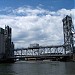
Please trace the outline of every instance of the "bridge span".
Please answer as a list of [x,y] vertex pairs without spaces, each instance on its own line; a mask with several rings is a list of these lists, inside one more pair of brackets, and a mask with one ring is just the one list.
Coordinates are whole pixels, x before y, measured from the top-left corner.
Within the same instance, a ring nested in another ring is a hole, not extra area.
[[72,55],[70,53],[66,53],[65,48],[65,46],[63,45],[56,45],[54,46],[42,46],[30,48],[31,47],[25,48],[19,48],[14,50],[14,57],[11,58],[13,59],[26,60],[48,60],[46,59],[51,60],[60,60],[61,62],[61,60],[65,61],[69,60]]

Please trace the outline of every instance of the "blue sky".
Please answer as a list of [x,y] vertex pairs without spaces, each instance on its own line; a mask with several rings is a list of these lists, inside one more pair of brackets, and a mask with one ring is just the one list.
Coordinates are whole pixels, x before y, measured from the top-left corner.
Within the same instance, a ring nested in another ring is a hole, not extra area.
[[14,43],[16,48],[17,47],[27,47],[30,45],[28,44],[39,43],[41,45],[56,45],[63,44],[63,26],[62,19],[67,15],[71,15],[73,19],[73,23],[75,27],[75,17],[74,12],[75,14],[74,0],[0,0],[0,27],[3,28],[6,26],[4,25],[9,25],[12,29],[12,40]]
[[23,6],[32,6],[34,8],[38,6],[39,6],[45,9],[52,10],[58,10],[62,8],[69,9],[75,8],[74,7],[74,0],[0,0],[0,9],[7,7],[17,8]]

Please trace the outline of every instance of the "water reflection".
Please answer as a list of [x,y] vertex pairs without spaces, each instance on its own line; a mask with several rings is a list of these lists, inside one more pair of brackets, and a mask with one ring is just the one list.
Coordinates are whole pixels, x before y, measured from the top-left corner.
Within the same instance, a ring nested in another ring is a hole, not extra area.
[[66,74],[69,75],[75,75],[75,62],[69,62],[65,63],[66,65],[65,64]]
[[0,75],[14,75],[15,73],[15,72],[12,68],[13,64],[0,64]]
[[59,61],[56,62],[52,62],[48,61],[50,62],[46,62],[42,61],[44,62],[40,61],[32,61],[34,62],[30,61],[26,61],[28,62],[19,62],[12,64],[0,64],[0,75],[75,75],[75,62],[57,62]]

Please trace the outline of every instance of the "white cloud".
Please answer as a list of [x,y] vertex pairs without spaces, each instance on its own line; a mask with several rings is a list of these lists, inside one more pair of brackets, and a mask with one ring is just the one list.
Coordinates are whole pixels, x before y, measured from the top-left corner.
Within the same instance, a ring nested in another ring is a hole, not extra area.
[[35,15],[42,14],[40,15],[44,14],[49,13],[49,11],[42,9],[38,7],[35,9],[31,7],[27,6],[29,7],[21,7],[17,9],[13,10],[14,15],[15,14],[19,14],[30,15]]
[[74,23],[75,26],[75,16],[74,18],[75,9],[68,10],[66,9],[61,9],[57,11],[51,11],[40,8],[32,9],[34,8],[28,7],[21,7],[19,8],[18,8],[14,10],[11,10],[14,12],[11,12],[12,14],[8,16],[9,15],[0,15],[0,27],[4,28],[4,25],[9,25],[12,29],[13,30],[12,33],[12,37],[14,42],[17,48],[18,47],[27,47],[29,44],[34,43],[39,43],[41,45],[48,45],[63,44],[63,27],[62,20],[65,14],[66,15],[70,15],[70,13],[73,17]]

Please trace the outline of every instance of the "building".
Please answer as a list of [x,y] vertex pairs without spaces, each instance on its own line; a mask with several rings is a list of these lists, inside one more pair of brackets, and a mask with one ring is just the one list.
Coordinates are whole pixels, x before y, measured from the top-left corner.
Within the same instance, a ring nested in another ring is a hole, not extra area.
[[39,47],[39,44],[35,43],[34,44],[30,44],[29,48],[30,47],[31,48],[35,48]]
[[5,54],[6,52],[5,56],[7,59],[10,55],[11,47],[11,28],[9,26],[5,26],[5,34],[4,32],[5,40]]
[[5,26],[5,29],[1,28],[0,29],[0,59],[7,59],[12,56],[14,56],[14,50],[13,52],[14,48],[14,45],[11,38],[12,31],[11,33],[12,29],[8,26]]
[[13,58],[14,56],[14,50],[13,52],[14,48],[14,44],[15,43],[11,42],[11,49],[10,53]]
[[4,29],[0,28],[0,60],[2,58],[5,53],[5,42],[4,33]]

